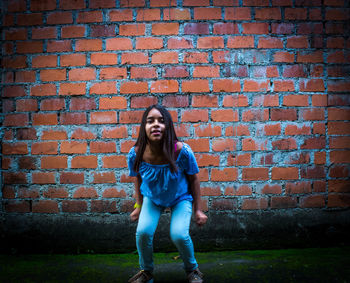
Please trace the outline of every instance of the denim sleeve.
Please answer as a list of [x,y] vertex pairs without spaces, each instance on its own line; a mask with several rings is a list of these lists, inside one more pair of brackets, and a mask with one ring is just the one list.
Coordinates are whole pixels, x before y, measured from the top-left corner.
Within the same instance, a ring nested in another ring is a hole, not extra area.
[[132,147],[129,152],[128,155],[128,164],[129,172],[129,176],[135,177],[137,176],[137,172],[135,172],[133,168],[136,156],[136,153],[134,147]]

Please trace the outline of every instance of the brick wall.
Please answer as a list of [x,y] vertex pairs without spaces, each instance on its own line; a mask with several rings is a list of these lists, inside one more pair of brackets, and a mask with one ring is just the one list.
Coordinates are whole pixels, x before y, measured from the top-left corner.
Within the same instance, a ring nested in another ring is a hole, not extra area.
[[350,7],[347,0],[87,0],[3,0],[2,19],[2,134],[2,215],[76,215],[89,217],[99,215],[126,215],[133,206],[133,185],[126,166],[127,153],[135,141],[142,112],[151,104],[160,103],[168,107],[175,122],[178,135],[194,149],[199,166],[204,209],[210,213],[260,212],[264,211],[329,210],[350,208],[350,106],[350,50],[349,23]]

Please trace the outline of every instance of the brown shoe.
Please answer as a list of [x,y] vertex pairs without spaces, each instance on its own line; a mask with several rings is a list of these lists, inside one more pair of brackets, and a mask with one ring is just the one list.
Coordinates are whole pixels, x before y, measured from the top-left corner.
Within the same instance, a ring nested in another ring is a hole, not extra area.
[[151,272],[143,270],[142,270],[138,272],[138,273],[128,280],[129,283],[153,283],[153,276]]
[[191,272],[187,274],[187,276],[189,283],[202,283],[203,281],[203,273],[200,272],[198,268],[196,269]]

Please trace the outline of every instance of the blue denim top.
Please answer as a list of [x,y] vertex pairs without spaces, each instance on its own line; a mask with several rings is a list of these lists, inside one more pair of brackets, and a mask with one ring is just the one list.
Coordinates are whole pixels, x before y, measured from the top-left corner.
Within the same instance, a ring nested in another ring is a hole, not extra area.
[[[156,165],[148,163],[142,161],[140,165],[139,171],[142,181],[140,189],[142,195],[148,197],[157,205],[165,207],[171,207],[180,201],[185,200],[193,200],[189,190],[189,186],[186,174],[191,175],[197,174],[199,171],[195,157],[189,145],[183,143],[183,146],[177,158],[176,163],[179,171],[172,173],[169,164]],[[139,174],[133,170],[133,167],[136,155],[135,148],[133,147],[129,150],[128,158],[129,176],[136,176]]]

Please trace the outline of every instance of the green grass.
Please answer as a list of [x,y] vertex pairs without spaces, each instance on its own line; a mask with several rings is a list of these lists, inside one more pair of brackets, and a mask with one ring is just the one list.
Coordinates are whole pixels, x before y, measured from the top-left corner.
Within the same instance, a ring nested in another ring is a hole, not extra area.
[[[202,270],[205,274],[206,282],[220,283],[225,282],[350,282],[350,247],[340,247],[336,248],[321,248],[270,250],[230,251],[203,253],[197,253],[196,257]],[[129,277],[138,270],[138,256],[134,253],[127,254],[90,254],[68,255],[0,255],[0,282],[114,282],[126,282]],[[155,282],[186,282],[185,274],[182,269],[182,260],[176,258],[177,253],[154,253],[155,267]]]

